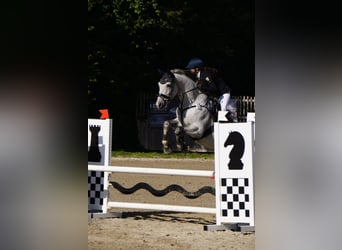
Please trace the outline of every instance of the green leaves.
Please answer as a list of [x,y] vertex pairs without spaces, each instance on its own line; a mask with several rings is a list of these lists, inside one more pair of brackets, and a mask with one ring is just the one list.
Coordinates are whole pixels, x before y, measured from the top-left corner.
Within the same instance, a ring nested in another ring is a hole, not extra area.
[[160,5],[158,0],[113,0],[113,13],[117,24],[123,29],[128,31],[129,35],[133,35],[144,30],[151,29],[174,29],[175,25],[179,24],[179,20],[182,14],[181,9],[175,11],[167,9],[165,6]]

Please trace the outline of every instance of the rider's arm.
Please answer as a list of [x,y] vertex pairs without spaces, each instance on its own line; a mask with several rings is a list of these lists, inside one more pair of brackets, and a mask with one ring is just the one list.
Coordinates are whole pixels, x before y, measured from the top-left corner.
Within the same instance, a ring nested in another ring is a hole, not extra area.
[[197,87],[203,92],[210,95],[215,95],[217,93],[217,89],[214,83],[213,82],[209,82],[205,80],[199,80],[197,83]]

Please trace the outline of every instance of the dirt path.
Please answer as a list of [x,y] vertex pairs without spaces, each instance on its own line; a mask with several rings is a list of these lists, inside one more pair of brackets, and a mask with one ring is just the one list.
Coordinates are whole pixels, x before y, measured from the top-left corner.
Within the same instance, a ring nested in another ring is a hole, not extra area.
[[[227,231],[218,231],[210,232],[202,230],[204,225],[211,225],[215,224],[215,215],[209,214],[181,213],[126,209],[112,209],[109,211],[118,212],[124,212],[125,218],[117,218],[95,219],[89,220],[88,225],[88,249],[185,249],[243,249],[250,250],[254,249],[255,234],[243,234],[239,232]],[[163,189],[169,185],[173,184],[177,184],[189,191],[193,192],[204,186],[214,186],[214,180],[208,177],[194,177],[151,175],[121,174],[112,174],[109,180],[117,182],[122,186],[126,188],[132,187],[139,182],[143,182],[147,183],[155,189]],[[145,190],[139,190],[131,195],[124,195],[110,187],[110,201],[143,202],[151,203],[208,207],[215,207],[215,197],[210,194],[205,194],[196,199],[187,199],[182,195],[176,192],[172,192],[162,197],[155,197]],[[131,166],[165,168],[208,170],[214,170],[214,160],[208,160],[178,159],[173,160],[165,159],[152,159],[112,158],[112,165],[119,166]]]

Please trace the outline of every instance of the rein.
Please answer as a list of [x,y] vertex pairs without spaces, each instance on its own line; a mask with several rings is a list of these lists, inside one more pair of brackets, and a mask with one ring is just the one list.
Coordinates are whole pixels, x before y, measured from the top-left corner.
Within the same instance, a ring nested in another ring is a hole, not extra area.
[[191,89],[187,91],[186,90],[183,94],[182,92],[183,99],[182,97],[182,102],[180,103],[179,108],[181,112],[181,113],[189,109],[194,108],[195,108],[195,107],[199,109],[203,108],[207,108],[209,111],[207,104],[203,105],[198,104],[196,105],[191,105],[187,107],[183,108],[183,105],[184,95],[197,89],[199,88],[196,87]]
[[185,91],[185,92],[180,95],[182,95],[182,99],[180,100],[182,100],[179,106],[180,111],[182,112],[193,107],[197,107],[195,105],[189,106],[185,108],[183,108],[183,104],[184,98],[186,94],[193,91],[197,89],[196,87],[191,89],[187,91]]

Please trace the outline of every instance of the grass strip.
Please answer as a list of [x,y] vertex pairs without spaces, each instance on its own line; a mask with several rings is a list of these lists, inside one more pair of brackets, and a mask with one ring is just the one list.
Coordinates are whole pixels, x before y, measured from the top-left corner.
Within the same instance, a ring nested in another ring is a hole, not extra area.
[[117,151],[112,151],[112,157],[117,157],[138,158],[162,158],[181,159],[185,159],[183,158],[190,159],[214,159],[214,154],[212,153],[202,153],[190,152],[188,153],[174,152],[167,154],[159,152],[137,152]]

